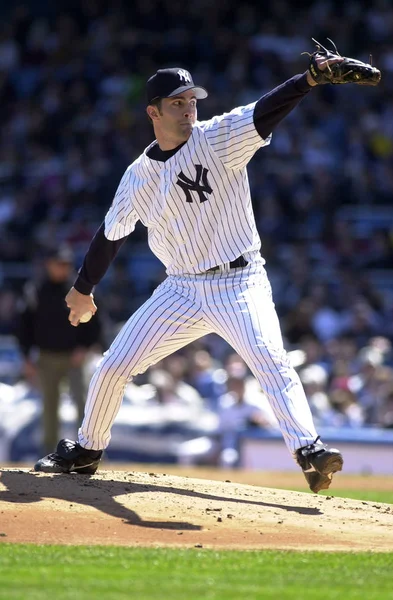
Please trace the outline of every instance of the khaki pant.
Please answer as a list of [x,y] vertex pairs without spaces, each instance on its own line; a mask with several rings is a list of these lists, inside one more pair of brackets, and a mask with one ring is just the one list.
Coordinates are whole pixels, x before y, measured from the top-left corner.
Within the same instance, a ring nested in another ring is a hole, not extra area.
[[71,367],[71,353],[67,352],[63,353],[46,351],[41,351],[37,365],[40,384],[42,394],[43,412],[42,416],[43,434],[43,444],[45,453],[53,452],[55,449],[59,440],[59,401],[64,382],[68,382],[69,391],[72,398],[77,407],[79,423],[83,420],[86,394],[86,388],[83,367]]

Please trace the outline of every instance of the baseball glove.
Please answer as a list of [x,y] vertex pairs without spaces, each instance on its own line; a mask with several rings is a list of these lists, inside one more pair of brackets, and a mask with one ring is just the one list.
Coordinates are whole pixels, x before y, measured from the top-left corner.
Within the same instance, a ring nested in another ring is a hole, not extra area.
[[[319,84],[343,84],[352,83],[360,85],[377,85],[381,79],[381,74],[379,70],[371,65],[356,59],[341,56],[338,51],[333,41],[328,38],[328,41],[332,44],[334,51],[330,51],[323,46],[316,40],[312,38],[318,49],[313,53],[303,53],[309,55],[310,59],[309,66],[309,71],[313,79]],[[323,70],[320,69],[316,60],[317,57],[323,57],[327,60],[338,59],[343,59],[342,61],[329,65]],[[371,62],[371,54],[370,56],[370,64]]]

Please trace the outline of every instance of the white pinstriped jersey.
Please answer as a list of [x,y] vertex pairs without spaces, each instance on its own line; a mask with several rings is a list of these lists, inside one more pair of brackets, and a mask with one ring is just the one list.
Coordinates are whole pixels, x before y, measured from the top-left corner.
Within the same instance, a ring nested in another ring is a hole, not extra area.
[[214,266],[232,261],[243,254],[247,259],[260,250],[260,240],[255,223],[246,168],[249,161],[259,148],[270,143],[271,136],[263,140],[256,130],[253,119],[255,102],[206,121],[196,123],[188,140],[173,156],[164,162],[150,159],[147,154],[154,142],[128,167],[120,182],[112,204],[105,218],[105,236],[110,240],[115,240],[128,236],[134,229],[138,219],[148,228],[148,242],[152,251],[165,266],[168,275],[201,273]]

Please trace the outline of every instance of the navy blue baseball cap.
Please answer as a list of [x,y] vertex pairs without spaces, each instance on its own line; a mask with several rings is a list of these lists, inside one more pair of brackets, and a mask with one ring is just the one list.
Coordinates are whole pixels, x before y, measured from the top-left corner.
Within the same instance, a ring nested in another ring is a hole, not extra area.
[[73,264],[75,259],[74,253],[71,247],[67,244],[62,244],[59,246],[50,248],[46,251],[45,256],[46,259],[50,259],[58,262],[65,263]]
[[208,95],[207,89],[194,84],[191,74],[186,70],[177,66],[176,68],[167,68],[158,70],[153,76],[149,78],[146,85],[147,101],[149,105],[154,100],[160,98],[166,98],[178,95],[184,92],[192,89],[195,90],[195,96],[198,100],[206,98]]

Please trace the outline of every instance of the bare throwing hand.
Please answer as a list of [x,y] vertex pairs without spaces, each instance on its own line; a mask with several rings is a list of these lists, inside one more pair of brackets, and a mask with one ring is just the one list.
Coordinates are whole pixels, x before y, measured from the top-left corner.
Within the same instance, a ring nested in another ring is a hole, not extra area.
[[74,326],[78,326],[81,320],[82,316],[90,311],[94,315],[97,310],[97,306],[95,305],[94,298],[93,294],[85,295],[78,292],[73,286],[68,293],[65,299],[68,308],[70,309],[69,318],[70,323]]

